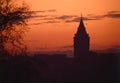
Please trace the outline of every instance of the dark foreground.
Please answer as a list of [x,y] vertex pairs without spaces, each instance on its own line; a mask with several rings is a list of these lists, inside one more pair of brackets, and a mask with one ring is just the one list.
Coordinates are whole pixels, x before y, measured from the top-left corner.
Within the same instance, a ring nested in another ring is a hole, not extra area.
[[67,58],[63,55],[64,56],[57,55],[49,56],[51,55],[46,55],[40,54],[42,55],[36,55],[31,57],[29,56],[18,56],[4,57],[0,58],[0,83],[30,83],[53,82],[74,82],[72,83],[79,82],[83,82],[88,83],[92,82],[97,83],[109,82],[116,83],[120,83],[120,63],[119,59],[120,59],[119,55],[109,54],[101,54],[101,56],[90,56],[82,58]]

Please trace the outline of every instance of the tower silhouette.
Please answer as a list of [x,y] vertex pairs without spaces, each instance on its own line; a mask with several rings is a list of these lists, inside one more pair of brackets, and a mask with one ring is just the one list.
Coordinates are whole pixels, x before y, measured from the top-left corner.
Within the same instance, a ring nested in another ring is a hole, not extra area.
[[74,37],[74,57],[85,57],[89,54],[89,50],[90,44],[89,45],[90,39],[90,38],[86,31],[83,20],[82,16],[81,15],[80,23],[77,31]]

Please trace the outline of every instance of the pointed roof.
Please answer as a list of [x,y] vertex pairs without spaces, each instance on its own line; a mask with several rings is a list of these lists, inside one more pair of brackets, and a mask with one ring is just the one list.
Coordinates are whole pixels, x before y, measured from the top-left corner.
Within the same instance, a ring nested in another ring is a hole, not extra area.
[[84,24],[82,14],[81,16],[80,23],[78,29],[77,34],[87,34]]

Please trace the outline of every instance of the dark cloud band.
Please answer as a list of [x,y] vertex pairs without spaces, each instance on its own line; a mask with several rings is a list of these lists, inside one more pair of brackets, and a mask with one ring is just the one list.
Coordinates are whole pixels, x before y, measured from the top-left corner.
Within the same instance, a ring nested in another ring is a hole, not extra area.
[[[43,20],[47,21],[42,23],[58,23],[63,22],[68,23],[75,22],[79,22],[80,20],[80,16],[74,15],[63,15],[59,16],[55,15],[35,15],[37,16],[32,16],[32,18],[42,18],[38,20],[42,20],[45,21]],[[105,18],[120,19],[120,11],[108,11],[107,13],[102,15],[89,14],[86,16],[82,18],[86,21],[98,20],[101,20]],[[52,10],[40,11],[33,11],[36,12],[56,12],[56,10],[54,9],[50,9]]]

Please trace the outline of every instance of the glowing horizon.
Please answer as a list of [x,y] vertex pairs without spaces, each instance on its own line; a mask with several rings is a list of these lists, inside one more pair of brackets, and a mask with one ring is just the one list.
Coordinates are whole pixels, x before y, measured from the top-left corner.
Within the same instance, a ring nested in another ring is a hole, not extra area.
[[61,51],[66,49],[63,47],[67,46],[71,48],[67,48],[66,50],[71,49],[72,49],[71,46],[73,45],[73,38],[75,33],[76,33],[79,23],[79,17],[81,16],[81,12],[82,13],[85,20],[84,21],[86,28],[87,31],[90,36],[90,46],[91,50],[102,50],[112,48],[116,46],[120,47],[120,40],[117,38],[119,38],[120,28],[119,24],[120,20],[120,8],[119,4],[120,2],[119,0],[113,1],[115,0],[105,0],[107,1],[101,0],[94,0],[90,1],[86,0],[75,0],[77,1],[69,0],[61,0],[59,1],[55,0],[49,1],[51,0],[38,0],[34,1],[30,0],[26,0],[24,1],[31,5],[31,10],[38,13],[36,13],[36,14],[30,22],[30,25],[29,25],[31,28],[29,32],[27,33],[26,38],[27,44],[31,51],[36,50],[36,49],[42,51],[40,50],[52,51],[57,50]]

